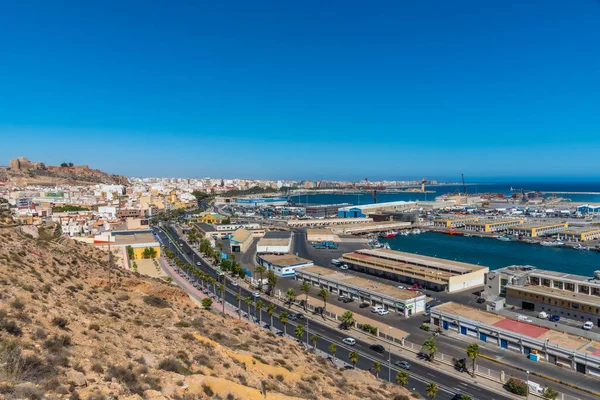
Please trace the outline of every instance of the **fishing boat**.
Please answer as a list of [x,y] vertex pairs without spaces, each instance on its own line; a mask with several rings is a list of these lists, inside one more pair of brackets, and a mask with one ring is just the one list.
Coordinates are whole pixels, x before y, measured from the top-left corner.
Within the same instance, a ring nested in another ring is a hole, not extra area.
[[379,236],[387,239],[396,237],[398,234],[397,232],[389,231],[387,232],[383,233]]
[[495,238],[498,240],[508,242],[508,241],[512,241],[514,240],[511,236],[505,235],[500,235]]
[[590,250],[590,248],[585,246],[580,245],[582,244],[578,244],[572,248],[575,248],[573,249],[586,251]]
[[563,242],[556,240],[552,241],[548,241],[546,240],[539,243],[543,246],[548,247],[556,247],[563,246],[564,244]]
[[383,244],[383,249],[391,250],[389,249],[391,249],[389,243],[388,244],[387,242]]
[[462,232],[457,231],[454,229],[449,229],[451,230],[443,231],[442,233],[450,235],[463,236],[464,236],[464,233]]

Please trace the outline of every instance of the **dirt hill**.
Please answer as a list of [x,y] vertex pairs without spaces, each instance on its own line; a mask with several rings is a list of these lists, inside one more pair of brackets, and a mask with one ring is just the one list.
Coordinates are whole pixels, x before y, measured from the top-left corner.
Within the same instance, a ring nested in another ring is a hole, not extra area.
[[23,156],[10,161],[10,167],[4,169],[0,175],[5,176],[8,185],[19,186],[35,185],[40,186],[75,185],[110,184],[129,184],[127,177],[109,174],[96,169],[91,169],[86,165],[77,165],[47,166],[41,162],[32,162]]
[[392,399],[407,392],[394,385],[385,386],[365,373],[353,370],[354,375],[339,371],[325,360],[317,357],[294,342],[276,336],[237,319],[197,308],[184,291],[158,279],[142,277],[133,272],[108,268],[106,254],[88,245],[63,238],[55,238],[43,230],[37,239],[14,228],[0,229],[0,399],[156,399]]

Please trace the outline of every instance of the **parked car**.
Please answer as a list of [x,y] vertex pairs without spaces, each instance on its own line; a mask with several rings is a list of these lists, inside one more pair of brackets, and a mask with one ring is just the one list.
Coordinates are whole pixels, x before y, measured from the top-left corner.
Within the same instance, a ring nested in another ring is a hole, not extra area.
[[383,307],[378,305],[376,306],[375,306],[371,308],[371,312],[376,313],[378,313],[381,309],[382,311]]
[[282,331],[278,331],[276,334],[277,336],[282,337],[284,336],[284,332]]
[[355,368],[351,365],[346,365],[345,364],[344,369],[349,370],[353,369]]
[[354,299],[352,298],[347,298],[349,297],[345,298],[341,301],[344,303],[349,303],[354,301]]
[[253,297],[256,298],[260,298],[260,293],[256,292],[254,294],[253,292]]
[[370,346],[370,349],[376,352],[381,354],[385,352],[385,347],[379,344],[374,344]]
[[359,306],[359,308],[366,308],[370,306],[370,304],[368,303],[361,303]]
[[548,318],[549,315],[545,312],[543,311],[538,314],[538,318],[544,319]]
[[396,361],[394,364],[399,367],[405,369],[409,370],[411,366],[411,364],[407,361]]
[[197,262],[196,264],[197,266],[201,266],[202,265],[201,262]]
[[342,342],[348,345],[353,346],[356,344],[356,340],[353,338],[349,337],[342,339]]
[[549,317],[549,321],[556,322],[560,321],[560,316],[558,315],[552,315]]
[[344,264],[340,266],[340,269],[343,270],[348,270],[349,268],[347,264]]
[[588,321],[583,324],[582,329],[587,330],[593,330],[591,329],[595,326],[594,325],[592,321]]
[[380,309],[382,310],[378,311],[378,313],[380,316],[384,316],[389,314],[389,311],[384,309]]
[[479,297],[478,299],[477,297],[476,303],[477,303],[481,304],[486,302],[486,301],[483,297]]
[[238,283],[235,281],[231,281],[231,286],[235,286],[234,287],[238,286]]
[[296,314],[292,313],[290,315],[289,313],[288,319],[291,320],[297,320],[297,318]]
[[295,315],[296,319],[297,319],[301,320],[305,318],[305,316],[301,313],[296,313]]

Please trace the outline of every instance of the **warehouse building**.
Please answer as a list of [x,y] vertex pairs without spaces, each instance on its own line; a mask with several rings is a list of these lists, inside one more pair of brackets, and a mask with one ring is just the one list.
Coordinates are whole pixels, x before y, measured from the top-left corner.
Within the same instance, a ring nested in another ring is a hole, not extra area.
[[553,235],[568,229],[568,223],[533,223],[527,224],[507,228],[507,233],[513,235],[525,237],[536,237]]
[[542,359],[549,363],[562,367],[570,368],[578,372],[595,377],[600,377],[600,342],[594,341],[584,337],[559,331],[512,319],[464,305],[452,302],[448,302],[431,308],[430,315],[430,323],[445,330],[457,332],[488,344],[493,344],[501,348],[518,352],[535,361]]
[[485,232],[487,233],[504,231],[512,227],[518,226],[523,224],[525,220],[519,219],[499,219],[497,220],[488,219],[472,222],[468,222],[464,225],[464,229],[468,231],[481,232]]
[[400,289],[391,285],[387,285],[353,275],[318,266],[297,268],[295,278],[297,280],[310,282],[313,286],[326,289],[333,293],[355,299],[361,302],[367,302],[373,306],[378,305],[382,306],[389,311],[407,317],[419,314],[425,311],[426,296],[420,292]]
[[235,231],[230,239],[231,252],[244,252],[249,247],[252,242],[253,236],[253,232],[244,228],[240,228]]
[[306,229],[306,240],[310,242],[321,242],[325,241],[330,242],[335,242],[339,241],[339,237],[333,233],[331,229],[322,229]]
[[339,208],[348,207],[352,205],[349,203],[340,203],[338,204],[333,204],[311,205],[305,205],[304,207],[306,216],[314,218],[327,217],[337,217]]
[[375,204],[358,205],[340,208],[338,211],[338,217],[343,218],[365,218],[367,215],[389,211],[405,211],[413,209],[418,206],[416,202],[396,201],[397,202],[373,203]]
[[440,291],[456,292],[483,285],[485,273],[490,269],[484,266],[470,264],[391,250],[381,249],[361,249],[354,252],[345,254],[340,258],[341,262],[345,263],[352,269],[404,283],[422,285],[429,289]]
[[476,222],[480,219],[477,217],[451,217],[449,218],[441,218],[433,220],[433,226],[440,228],[459,228],[464,227],[466,223]]
[[583,241],[587,241],[600,239],[600,229],[596,227],[586,227],[574,228],[572,227],[567,230],[559,232],[557,236],[559,240],[572,241],[578,242]]
[[257,253],[262,254],[285,254],[290,253],[291,249],[292,239],[292,232],[286,231],[269,231],[258,241],[257,246]]
[[291,227],[305,228],[312,227],[321,227],[342,225],[359,224],[365,224],[374,222],[371,218],[334,218],[332,219],[313,219],[291,220],[287,221],[288,226]]
[[284,277],[290,277],[295,275],[297,268],[308,267],[314,265],[313,261],[296,256],[292,254],[275,255],[273,254],[257,254],[256,261],[259,265],[263,266],[269,270],[273,270],[276,275]]

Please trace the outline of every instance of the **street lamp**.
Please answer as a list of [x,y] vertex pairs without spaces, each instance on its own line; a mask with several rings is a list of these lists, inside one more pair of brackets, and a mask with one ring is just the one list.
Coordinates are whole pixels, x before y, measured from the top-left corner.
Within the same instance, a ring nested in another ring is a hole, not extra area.
[[388,344],[388,381],[391,382],[391,340],[390,342],[391,336],[391,332],[392,328],[390,325],[389,328],[388,341],[390,341]]
[[528,398],[529,394],[529,376],[530,372],[528,370],[526,371],[527,377],[526,394],[526,398]]

